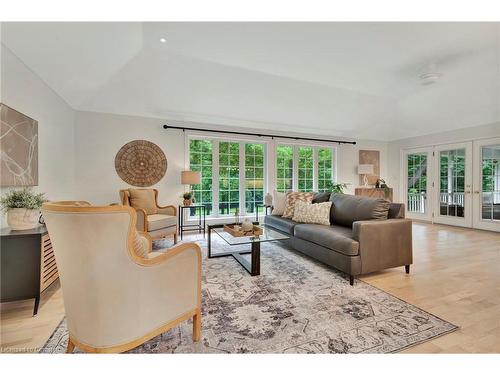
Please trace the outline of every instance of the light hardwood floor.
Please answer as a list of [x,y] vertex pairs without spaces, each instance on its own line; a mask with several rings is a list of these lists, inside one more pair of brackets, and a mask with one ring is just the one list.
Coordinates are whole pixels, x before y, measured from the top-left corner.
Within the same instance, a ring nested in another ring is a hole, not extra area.
[[[405,274],[403,268],[393,269],[364,276],[362,280],[459,326],[460,330],[407,349],[406,353],[437,353],[441,352],[454,353],[483,353],[500,352],[500,234],[497,233],[422,223],[413,223],[414,245],[414,262],[409,275]],[[64,315],[62,296],[59,284],[55,283],[43,294],[38,315],[32,318],[33,301],[14,302],[1,304],[1,347],[4,352],[37,348],[44,344]],[[188,241],[196,237],[192,236],[183,237]]]

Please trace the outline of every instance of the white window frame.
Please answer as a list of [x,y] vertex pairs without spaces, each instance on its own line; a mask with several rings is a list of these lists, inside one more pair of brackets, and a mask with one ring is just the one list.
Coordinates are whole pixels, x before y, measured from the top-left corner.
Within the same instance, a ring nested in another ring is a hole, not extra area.
[[[328,143],[323,143],[313,142],[309,143],[297,142],[287,142],[277,141],[275,144],[275,149],[279,146],[291,146],[293,149],[293,165],[292,188],[293,191],[298,191],[298,147],[309,147],[313,149],[313,191],[318,191],[319,162],[318,153],[319,149],[332,149],[332,169],[333,167],[332,180],[333,183],[337,182],[337,167],[338,163],[337,152],[337,148]],[[275,166],[276,171],[276,156],[275,154],[272,162]],[[277,177],[275,177],[275,185],[277,181]]]
[[[212,205],[213,209],[211,214],[206,218],[231,218],[233,215],[223,215],[219,213],[219,143],[224,142],[239,143],[239,194],[240,216],[247,216],[246,210],[245,193],[245,144],[249,143],[262,144],[264,149],[264,158],[263,162],[264,174],[264,181],[263,192],[264,196],[267,194],[269,185],[268,180],[268,174],[267,167],[269,158],[267,157],[269,147],[268,146],[270,140],[266,140],[259,137],[251,137],[241,136],[243,137],[209,135],[202,133],[193,131],[185,132],[185,170],[189,169],[190,165],[190,140],[198,139],[199,140],[209,140],[213,142],[212,151]],[[187,220],[198,220],[194,217],[188,217]],[[247,215],[255,216],[254,212]]]
[[[326,142],[319,142],[283,141],[271,138],[268,139],[256,136],[227,136],[194,131],[185,131],[185,166],[185,170],[189,169],[190,163],[190,140],[194,139],[215,141],[212,148],[212,189],[213,209],[212,214],[207,216],[207,219],[227,219],[233,217],[230,215],[219,215],[219,142],[240,142],[240,216],[247,216],[246,210],[245,193],[245,143],[256,143],[264,145],[264,185],[263,192],[264,196],[268,193],[273,191],[277,188],[276,159],[276,148],[280,145],[293,146],[293,175],[292,179],[294,192],[298,189],[298,147],[313,147],[313,190],[317,192],[318,186],[318,150],[327,148],[332,150],[332,182],[337,182],[338,170],[338,147]],[[186,220],[197,220],[197,218],[188,216]],[[255,217],[255,213],[249,213],[248,217]]]

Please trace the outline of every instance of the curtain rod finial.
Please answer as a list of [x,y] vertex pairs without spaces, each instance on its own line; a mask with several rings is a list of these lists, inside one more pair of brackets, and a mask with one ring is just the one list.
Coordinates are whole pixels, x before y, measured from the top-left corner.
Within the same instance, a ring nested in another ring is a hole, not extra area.
[[163,125],[163,128],[166,129],[168,128],[168,125],[164,124],[166,125]]

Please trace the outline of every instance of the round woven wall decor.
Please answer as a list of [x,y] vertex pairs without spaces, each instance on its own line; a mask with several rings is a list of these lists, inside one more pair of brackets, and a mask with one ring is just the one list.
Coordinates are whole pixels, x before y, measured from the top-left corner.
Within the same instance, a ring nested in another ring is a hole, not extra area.
[[135,140],[124,145],[118,152],[115,158],[115,168],[117,173],[123,181],[131,185],[141,187],[147,187],[155,184],[160,181],[165,174],[167,169],[167,160],[165,155],[161,149],[154,143],[144,140]]

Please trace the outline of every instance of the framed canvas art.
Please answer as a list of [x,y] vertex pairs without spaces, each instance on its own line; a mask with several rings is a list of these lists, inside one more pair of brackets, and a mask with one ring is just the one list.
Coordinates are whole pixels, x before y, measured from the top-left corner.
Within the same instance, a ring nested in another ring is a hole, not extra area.
[[4,187],[9,186],[19,187],[20,186],[34,186],[38,185],[38,122],[35,120],[17,111],[0,102],[0,116],[1,120],[0,129],[0,186]]

